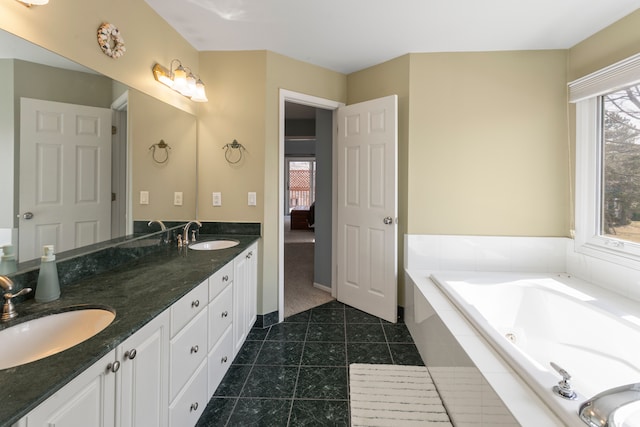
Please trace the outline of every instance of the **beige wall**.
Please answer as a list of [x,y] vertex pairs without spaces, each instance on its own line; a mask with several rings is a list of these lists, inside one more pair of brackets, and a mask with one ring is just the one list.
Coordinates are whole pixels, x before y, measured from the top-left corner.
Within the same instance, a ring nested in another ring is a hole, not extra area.
[[[156,62],[168,67],[171,59],[178,58],[198,72],[198,52],[148,6],[144,0],[115,0],[106,2],[95,0],[81,1],[51,1],[48,5],[28,8],[15,1],[0,1],[0,28],[26,39],[143,92],[195,114],[196,108],[193,102],[157,83],[152,77],[151,69]],[[113,59],[103,54],[97,42],[97,29],[104,22],[112,23],[119,29],[125,41],[127,53],[119,59]]]
[[[243,52],[201,52],[200,59],[202,78],[206,79],[209,102],[200,106],[198,132],[198,188],[199,196],[198,219],[208,221],[256,221],[262,223],[261,270],[258,314],[266,314],[278,310],[278,195],[281,190],[278,183],[279,145],[279,88],[286,89],[327,99],[344,102],[346,98],[346,79],[344,75],[266,51],[247,51]],[[231,165],[225,160],[223,146],[235,139],[247,148],[242,161],[236,165]],[[222,207],[212,207],[212,195],[213,191],[222,192]],[[247,194],[250,190],[257,193],[257,207],[247,207]]]
[[[133,219],[146,221],[157,219],[172,221],[188,221],[196,218],[196,148],[197,120],[195,116],[135,90],[131,89],[128,96],[128,131],[131,159],[133,165],[132,182]],[[159,163],[166,159],[164,150],[156,148],[155,157],[158,161],[154,161],[154,152],[148,148],[162,140],[169,145],[167,162]],[[143,205],[139,203],[140,191],[149,191],[149,204]],[[174,192],[183,192],[183,202],[181,206],[174,205]]]
[[566,51],[527,51],[517,52],[411,54],[411,84],[409,128],[408,232],[412,234],[450,234],[540,236],[567,236],[569,232],[569,206],[568,141],[566,123]]

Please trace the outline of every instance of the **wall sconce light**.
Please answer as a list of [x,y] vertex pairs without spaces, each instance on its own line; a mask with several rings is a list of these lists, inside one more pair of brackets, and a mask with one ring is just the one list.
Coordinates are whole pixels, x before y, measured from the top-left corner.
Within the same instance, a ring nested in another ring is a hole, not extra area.
[[31,7],[33,5],[43,5],[48,4],[49,0],[16,0],[18,1],[27,7]]
[[[171,61],[170,70],[156,63],[153,68],[153,72],[155,80],[169,87],[196,102],[208,102],[205,91],[205,85],[199,77],[193,74],[189,68],[183,66],[179,60],[175,59]],[[174,63],[177,65],[174,69]]]

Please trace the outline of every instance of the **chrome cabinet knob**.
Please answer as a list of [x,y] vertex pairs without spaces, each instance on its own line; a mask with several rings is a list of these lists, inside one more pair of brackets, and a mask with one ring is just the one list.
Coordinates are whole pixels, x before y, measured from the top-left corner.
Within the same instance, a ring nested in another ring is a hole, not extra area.
[[124,355],[125,358],[131,360],[132,360],[136,357],[137,353],[137,350],[135,349],[131,349],[133,350],[126,351]]
[[222,318],[228,317],[228,311],[224,311],[223,313],[222,311],[221,317],[224,317]]
[[110,363],[108,364],[106,368],[107,371],[111,371],[109,372],[115,373],[119,370],[120,366],[120,362],[118,361],[114,361],[116,362]]
[[199,346],[197,345],[193,346],[192,346],[190,351],[193,355],[193,353],[197,353],[199,350]]
[[195,401],[195,403],[191,404],[190,411],[192,412],[197,410],[199,406],[197,401],[196,403]]
[[193,300],[191,304],[192,308],[196,308],[199,307],[200,303],[199,300],[195,300],[194,302]]

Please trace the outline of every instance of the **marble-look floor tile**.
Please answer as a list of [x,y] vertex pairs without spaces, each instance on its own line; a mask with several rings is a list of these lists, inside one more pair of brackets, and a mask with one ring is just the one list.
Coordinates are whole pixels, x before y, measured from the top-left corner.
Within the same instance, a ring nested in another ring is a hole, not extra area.
[[302,323],[307,323],[310,318],[311,312],[312,311],[309,310],[293,315],[289,317],[285,318],[285,322]]
[[310,322],[317,323],[322,323],[326,324],[331,323],[335,323],[344,324],[345,320],[345,309],[312,309]]
[[227,425],[230,427],[257,427],[286,426],[288,419],[292,402],[290,399],[250,399],[240,398],[237,403]]
[[404,324],[384,324],[383,327],[386,337],[387,341],[390,343],[412,343],[414,342],[406,325]]
[[392,364],[393,362],[387,343],[349,343],[347,346],[347,360],[348,364],[357,363],[384,364]]
[[377,317],[361,311],[353,308],[347,308],[345,311],[347,323],[363,323],[376,324],[380,324],[380,319]]
[[320,342],[306,342],[303,351],[301,363],[302,365],[323,366],[346,366],[346,349],[344,343]]
[[296,398],[317,399],[348,399],[348,382],[347,369],[344,367],[303,367],[300,368],[295,395]]
[[338,324],[330,324],[310,323],[308,328],[307,341],[311,341],[318,342],[316,341],[329,342],[344,342],[345,338],[344,325]]
[[285,365],[298,366],[300,363],[304,342],[292,341],[265,341],[255,362],[256,365]]
[[251,372],[252,366],[248,365],[231,365],[222,380],[215,393],[215,396],[240,396],[241,391],[250,372]]
[[381,324],[373,325],[375,324],[347,324],[346,331],[346,336],[347,342],[358,342],[369,343],[371,342],[386,343],[385,335]]
[[195,427],[224,427],[226,424],[235,406],[238,399],[236,398],[221,398],[215,397],[210,400],[197,423]]
[[232,363],[237,364],[250,365],[254,363],[257,356],[263,344],[263,341],[246,341],[234,359]]
[[290,417],[289,427],[349,427],[349,408],[348,401],[318,400],[301,400],[295,399],[293,405]]
[[286,323],[281,323],[271,326],[269,333],[267,335],[266,340],[291,341],[305,341],[306,334],[307,330],[307,323],[288,323],[284,322]]
[[415,344],[410,343],[402,344],[390,343],[389,347],[394,364],[401,365],[424,366],[424,363]]
[[264,340],[267,335],[269,331],[269,328],[252,328],[248,334],[247,337],[247,341],[260,341]]
[[298,368],[294,367],[270,366],[257,366],[256,364],[253,368],[247,380],[242,392],[241,397],[275,398],[293,398]]

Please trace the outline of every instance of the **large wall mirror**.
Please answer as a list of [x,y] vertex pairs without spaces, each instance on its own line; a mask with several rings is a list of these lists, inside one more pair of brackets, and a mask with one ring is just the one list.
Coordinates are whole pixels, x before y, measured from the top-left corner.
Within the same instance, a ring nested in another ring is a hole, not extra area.
[[134,235],[134,221],[185,221],[196,218],[196,117],[8,33],[0,30],[0,135],[0,246],[7,246],[23,267],[32,264],[41,255],[42,245],[55,244],[57,253],[78,255],[83,249],[115,243]]

